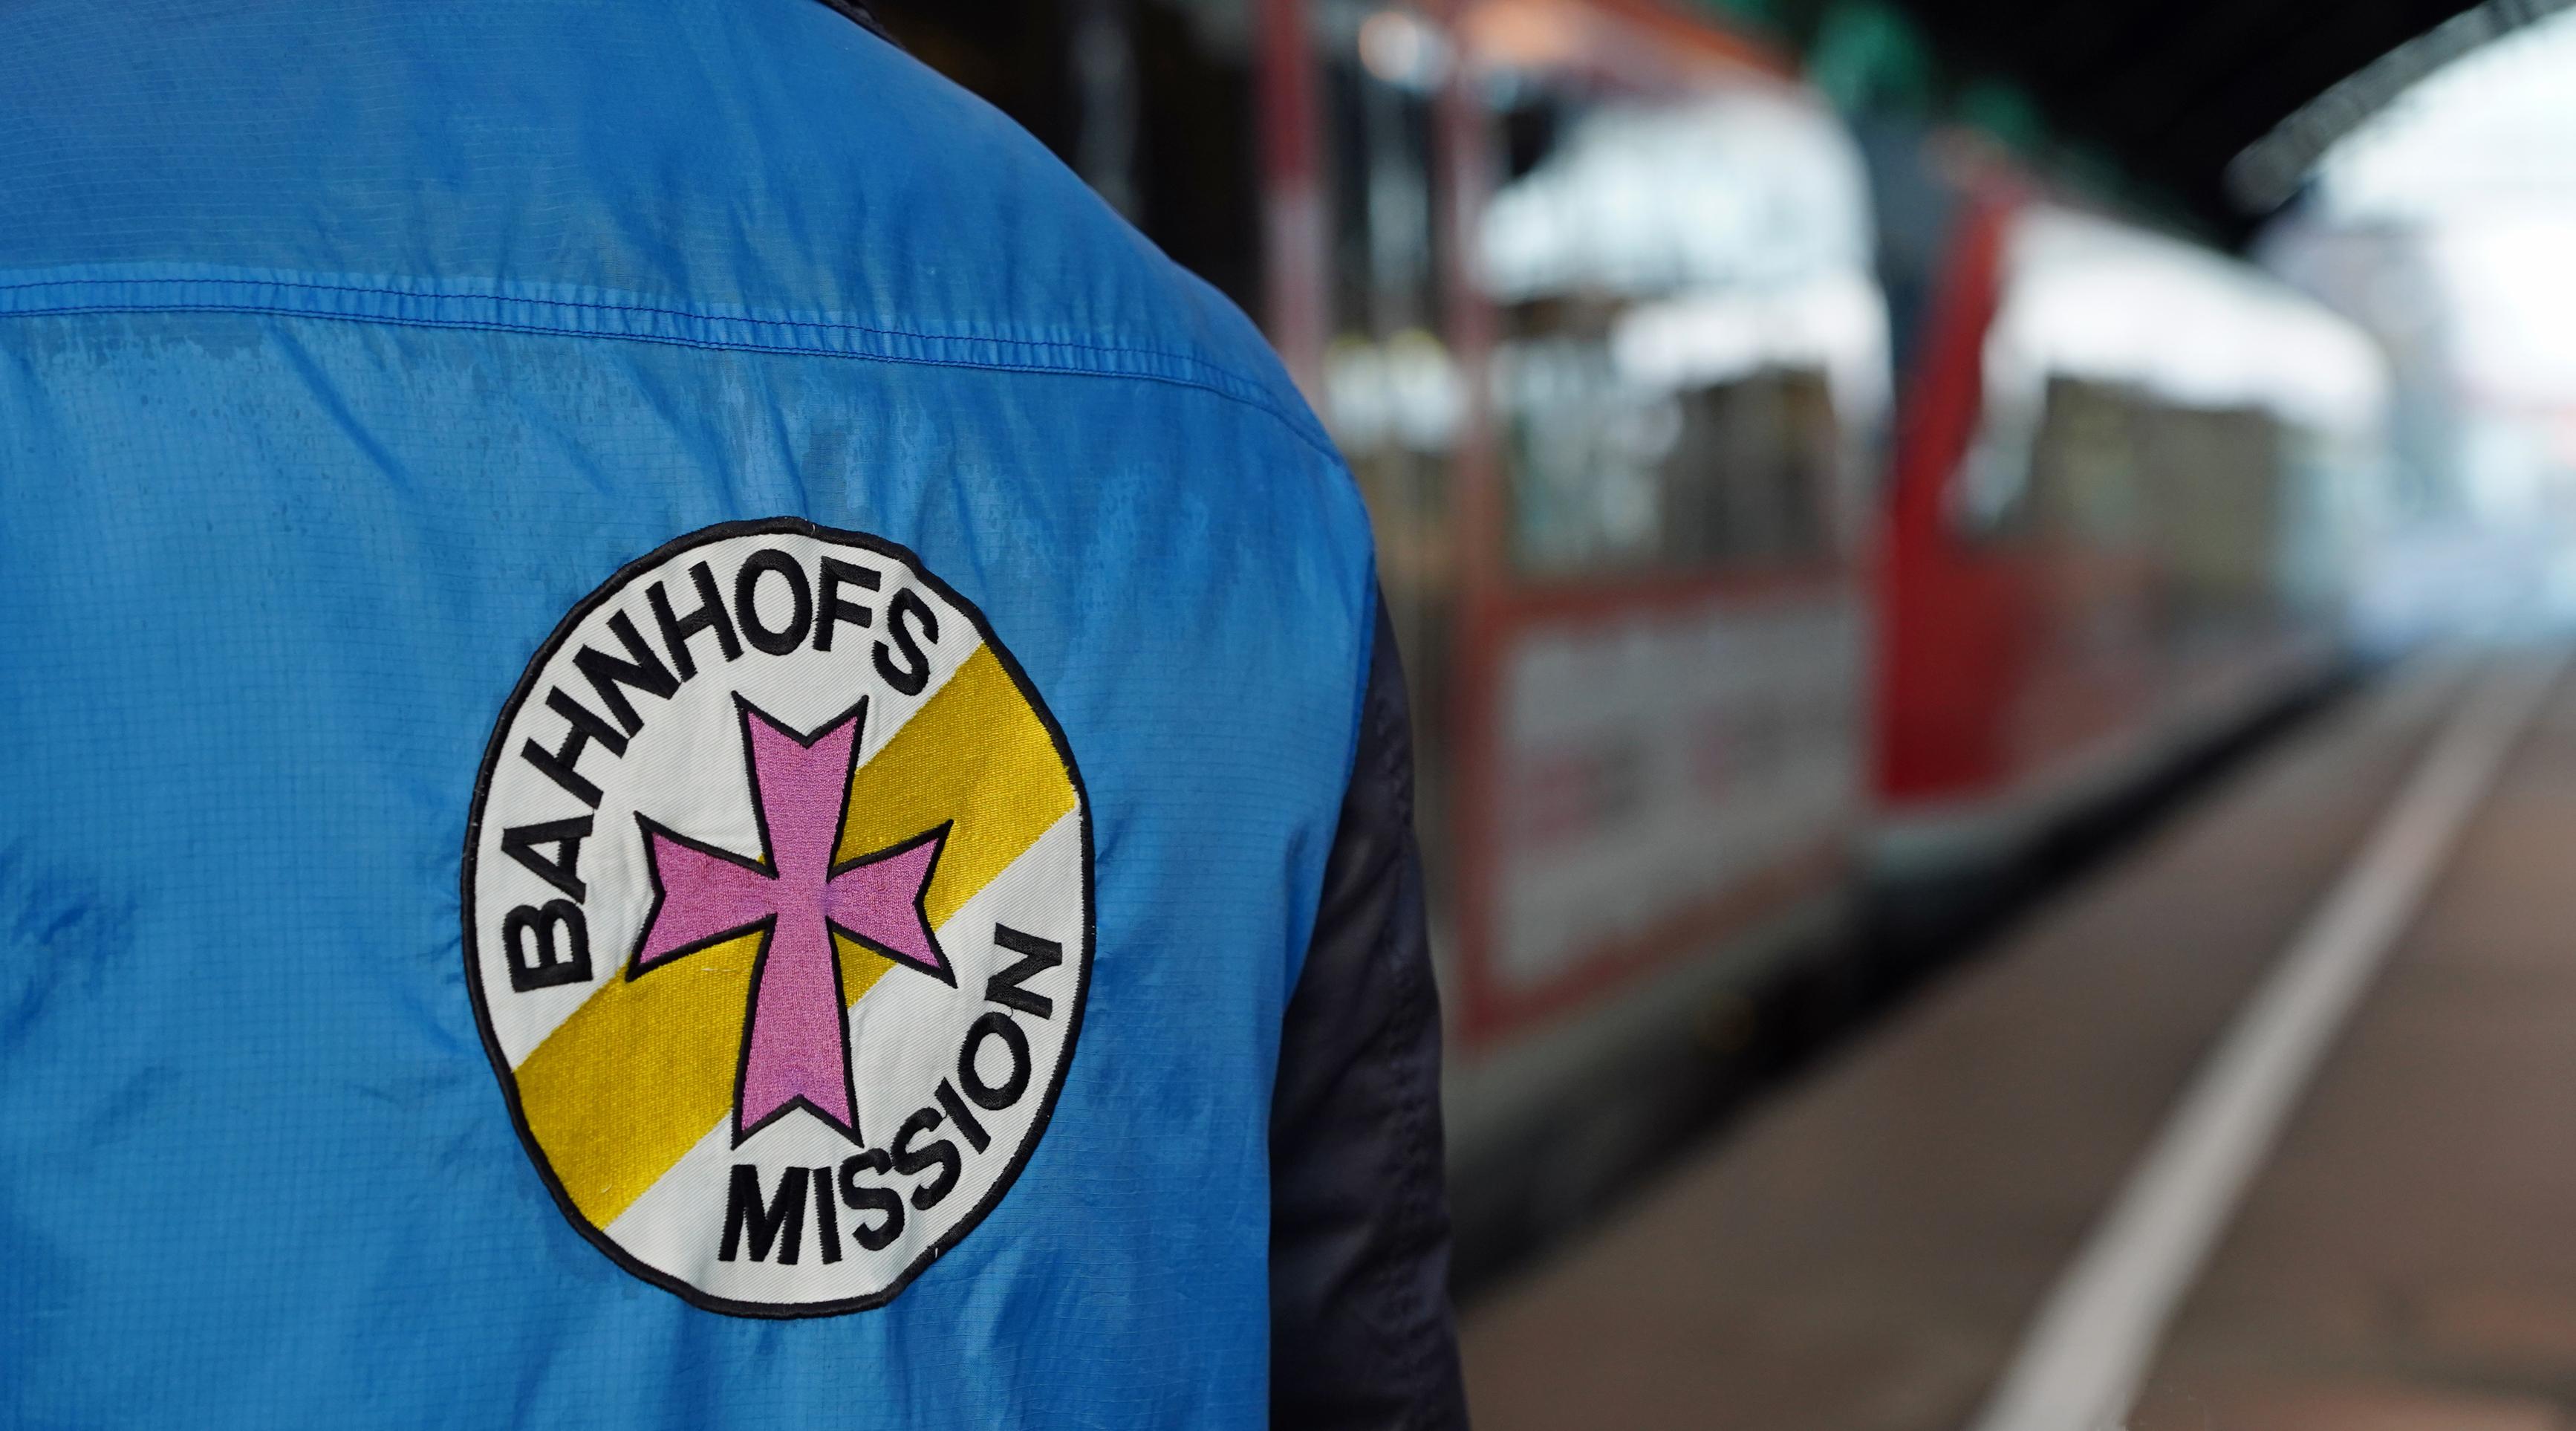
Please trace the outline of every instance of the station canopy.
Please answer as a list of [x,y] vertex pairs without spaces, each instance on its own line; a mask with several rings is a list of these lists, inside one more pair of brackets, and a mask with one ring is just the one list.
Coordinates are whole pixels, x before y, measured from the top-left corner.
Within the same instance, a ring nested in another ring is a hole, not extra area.
[[2093,0],[2040,7],[2011,0],[1899,0],[1898,6],[1960,72],[1993,74],[2027,93],[2053,132],[2110,156],[2135,180],[2176,200],[2219,237],[2238,240],[2294,193],[2324,150],[2417,80],[2486,42],[2565,6],[2570,0],[2351,0],[2321,5],[2305,0]]

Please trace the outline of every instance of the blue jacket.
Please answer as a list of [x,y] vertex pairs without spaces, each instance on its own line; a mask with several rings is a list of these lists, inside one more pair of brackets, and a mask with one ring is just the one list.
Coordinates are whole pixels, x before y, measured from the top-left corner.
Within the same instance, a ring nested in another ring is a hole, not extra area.
[[[0,1421],[15,1425],[1249,1426],[1271,1414],[1274,1329],[1342,1353],[1282,1352],[1281,1417],[1395,1424],[1454,1415],[1454,1369],[1438,1287],[1436,1055],[1404,808],[1403,714],[1376,626],[1367,516],[1332,448],[1248,323],[1120,223],[1023,133],[843,15],[810,0],[28,4],[0,11]],[[1327,934],[1346,986],[1316,989]]]

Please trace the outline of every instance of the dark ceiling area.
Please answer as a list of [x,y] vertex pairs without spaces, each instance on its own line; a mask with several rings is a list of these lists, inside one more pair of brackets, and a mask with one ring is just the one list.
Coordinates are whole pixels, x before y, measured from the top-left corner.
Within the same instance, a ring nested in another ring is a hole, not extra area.
[[2240,242],[2266,214],[2291,196],[2317,154],[2412,82],[2475,46],[2561,6],[2566,0],[2473,4],[2450,0],[2085,0],[2041,6],[2022,0],[1898,0],[1952,66],[2005,76],[2031,97],[2055,132],[2111,155],[2139,187],[2161,194],[2224,241]]
[[[2434,69],[2576,0],[1646,0],[1650,3],[1704,11],[1797,53],[1830,96],[1855,114],[1889,107],[1902,114],[1959,119],[1986,129],[2074,190],[2236,247],[2293,196],[2322,152]],[[872,0],[873,7],[919,56],[1002,107],[1071,160],[1079,126],[1071,57],[1076,16],[1107,16],[1128,27],[1148,59],[1165,51],[1146,30],[1174,29],[1202,0]],[[1152,93],[1147,102],[1204,116],[1227,113],[1223,93]],[[1240,148],[1249,135],[1193,126],[1187,142]],[[1149,62],[1135,81],[1153,89],[1159,71]],[[1146,126],[1143,139],[1162,143],[1160,126]],[[1450,0],[1411,0],[1435,12]]]

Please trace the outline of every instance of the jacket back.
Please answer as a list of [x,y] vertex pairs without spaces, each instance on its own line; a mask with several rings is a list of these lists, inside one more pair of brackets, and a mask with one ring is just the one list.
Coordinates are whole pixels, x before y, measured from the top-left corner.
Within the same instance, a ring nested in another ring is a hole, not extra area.
[[1146,245],[1007,121],[814,0],[84,5],[34,0],[0,20],[0,968],[0,1404],[16,1424],[733,1424],[1242,1426],[1264,1417],[1267,1099],[1352,756],[1372,615],[1366,515],[1327,442],[1241,316]]

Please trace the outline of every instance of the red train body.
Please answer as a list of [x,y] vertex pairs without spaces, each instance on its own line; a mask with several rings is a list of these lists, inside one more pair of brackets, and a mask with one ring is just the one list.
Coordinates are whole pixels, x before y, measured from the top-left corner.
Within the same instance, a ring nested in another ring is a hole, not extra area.
[[[2052,204],[2008,163],[1953,135],[1852,132],[1781,55],[1653,0],[1205,0],[1090,9],[983,0],[1016,33],[1125,13],[1128,34],[973,53],[945,7],[921,7],[922,53],[954,61],[1076,159],[1160,241],[1254,310],[1343,446],[1377,523],[1382,579],[1415,688],[1423,825],[1451,1040],[1452,1141],[1469,1166],[1581,1180],[1653,1139],[1672,1049],[1728,1025],[1739,992],[1829,939],[1872,878],[1944,875],[1988,862],[2324,670],[2336,651],[2332,574],[2368,460],[2369,358],[2359,339],[2236,263]],[[1050,133],[1047,116],[1090,106],[1101,122]],[[1514,1178],[1477,1176],[1469,1202]]]
[[1916,358],[1884,510],[1873,753],[1877,870],[1889,878],[1948,877],[2021,854],[2051,829],[2319,680],[2343,658],[2342,573],[2349,567],[2378,483],[2376,425],[2385,376],[2360,333],[2244,268],[2182,244],[2049,204],[1984,162],[1956,160],[1962,198]]

